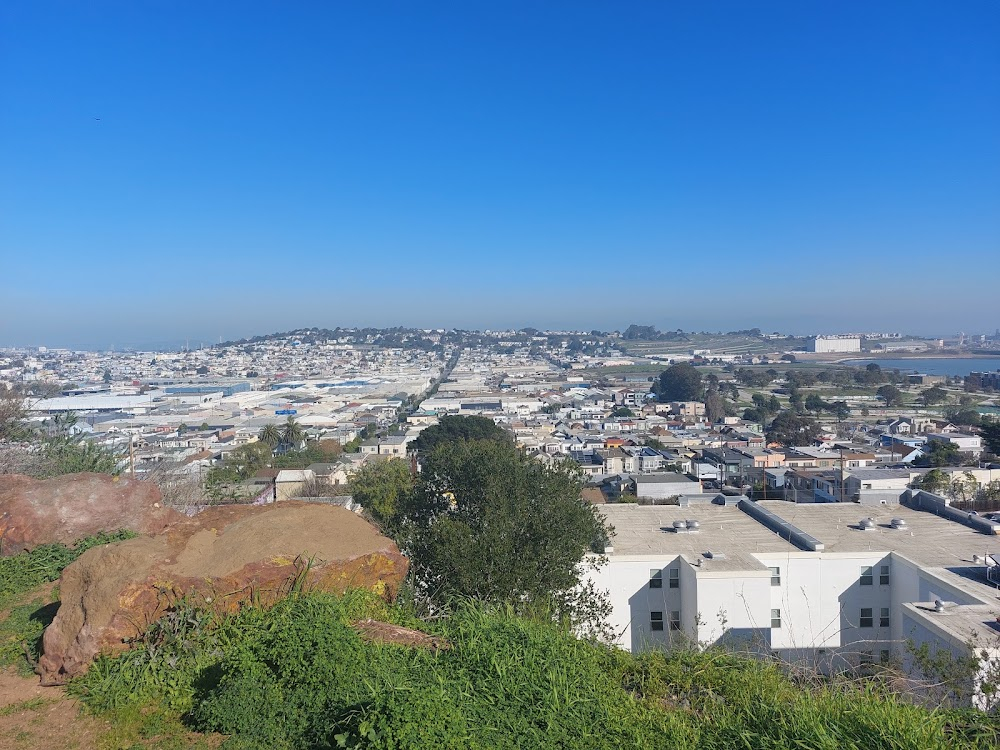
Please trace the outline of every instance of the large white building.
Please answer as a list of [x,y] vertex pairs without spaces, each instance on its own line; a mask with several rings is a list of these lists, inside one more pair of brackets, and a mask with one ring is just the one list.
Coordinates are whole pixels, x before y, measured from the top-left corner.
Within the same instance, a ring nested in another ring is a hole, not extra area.
[[742,501],[739,505],[645,506],[626,504],[601,506],[601,511],[616,530],[604,566],[590,575],[597,586],[609,592],[613,608],[612,621],[620,646],[632,650],[667,647],[678,639],[703,645],[726,644],[774,654],[791,662],[805,662],[827,673],[892,658],[910,669],[908,639],[963,655],[973,642],[1000,655],[1000,631],[995,630],[1000,609],[991,554],[1000,551],[1000,524],[945,508],[925,493],[918,493],[910,505],[924,504],[930,511],[901,505],[873,508],[852,504],[804,504]]
[[843,336],[817,336],[810,339],[807,345],[808,351],[819,353],[848,353],[861,351],[861,341],[860,337]]

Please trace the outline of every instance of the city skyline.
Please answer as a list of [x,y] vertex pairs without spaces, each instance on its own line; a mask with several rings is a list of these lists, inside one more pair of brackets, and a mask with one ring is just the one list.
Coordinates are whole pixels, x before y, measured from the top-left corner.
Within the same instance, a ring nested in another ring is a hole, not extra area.
[[880,329],[937,335],[994,331],[1000,240],[1000,49],[1000,9],[984,1],[949,7],[927,2],[823,7],[787,2],[687,6],[639,3],[627,10],[585,3],[357,7],[258,3],[168,6],[111,3],[7,3],[0,11],[2,66],[0,239],[7,268],[0,298],[0,344],[108,348],[112,343],[231,339],[309,326],[622,329],[632,322],[688,330],[775,329],[795,334]]

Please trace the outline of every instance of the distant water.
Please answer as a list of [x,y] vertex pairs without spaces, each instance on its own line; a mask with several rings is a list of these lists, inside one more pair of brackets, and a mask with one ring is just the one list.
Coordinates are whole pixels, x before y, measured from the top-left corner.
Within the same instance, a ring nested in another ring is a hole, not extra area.
[[990,372],[1000,369],[1000,358],[906,358],[904,359],[881,359],[845,360],[845,364],[864,366],[873,362],[879,365],[883,369],[897,369],[903,372],[911,372],[931,375],[966,376],[973,372]]

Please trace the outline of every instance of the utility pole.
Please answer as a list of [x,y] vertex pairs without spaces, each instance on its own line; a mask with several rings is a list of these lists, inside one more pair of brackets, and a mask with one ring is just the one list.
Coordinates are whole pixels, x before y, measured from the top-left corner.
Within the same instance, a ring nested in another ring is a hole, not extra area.
[[841,446],[840,451],[840,502],[844,503],[844,487],[845,479],[844,456],[844,448]]

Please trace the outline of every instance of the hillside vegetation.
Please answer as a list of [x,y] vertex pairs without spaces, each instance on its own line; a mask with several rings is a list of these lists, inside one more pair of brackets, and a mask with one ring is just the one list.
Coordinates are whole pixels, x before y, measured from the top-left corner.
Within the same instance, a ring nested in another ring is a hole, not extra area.
[[401,607],[387,605],[367,592],[355,591],[341,597],[319,593],[294,594],[267,611],[251,608],[221,620],[181,603],[132,650],[115,658],[103,658],[70,688],[94,711],[115,717],[156,716],[200,730],[230,736],[224,747],[249,749],[334,748],[714,748],[943,748],[993,747],[1000,737],[994,719],[969,712],[932,711],[904,703],[876,681],[797,685],[775,664],[713,650],[633,655],[576,638],[560,625],[519,617],[506,608],[467,604],[423,629],[448,641],[439,650],[365,641],[350,624],[371,617],[408,626],[421,625]]

